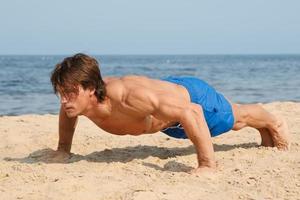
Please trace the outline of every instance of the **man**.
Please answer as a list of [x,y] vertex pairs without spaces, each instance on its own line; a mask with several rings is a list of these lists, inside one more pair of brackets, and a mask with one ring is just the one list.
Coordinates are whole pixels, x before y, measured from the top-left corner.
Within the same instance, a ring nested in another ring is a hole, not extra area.
[[239,130],[247,126],[255,128],[260,132],[263,146],[274,147],[286,151],[290,145],[287,126],[284,120],[274,116],[257,104],[242,105],[231,103],[213,88],[203,81],[194,77],[170,77],[160,80],[139,76],[110,77],[102,79],[97,61],[93,58],[83,54],[77,54],[73,56],[65,58],[61,63],[57,64],[51,75],[51,80],[55,93],[59,95],[61,100],[61,107],[59,117],[59,139],[58,148],[52,157],[63,158],[70,154],[72,139],[78,115],[83,115],[90,119],[100,128],[110,133],[120,135],[128,134],[132,135],[149,134],[161,131],[172,137],[179,138],[189,138],[194,145],[197,153],[198,165],[192,172],[197,173],[212,171],[216,168],[213,146],[211,137],[224,133],[230,130]]

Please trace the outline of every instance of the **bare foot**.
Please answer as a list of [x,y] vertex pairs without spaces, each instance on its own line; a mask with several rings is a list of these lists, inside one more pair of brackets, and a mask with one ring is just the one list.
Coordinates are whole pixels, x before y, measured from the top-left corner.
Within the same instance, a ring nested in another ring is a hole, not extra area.
[[275,126],[273,128],[272,132],[271,132],[273,140],[275,147],[276,147],[280,150],[288,150],[290,147],[290,136],[288,128],[286,121],[283,118],[279,117],[275,117],[277,118],[277,122]]
[[271,135],[268,129],[264,128],[259,128],[261,129],[258,129],[260,133],[261,137],[261,145],[267,147],[274,147],[274,143]]

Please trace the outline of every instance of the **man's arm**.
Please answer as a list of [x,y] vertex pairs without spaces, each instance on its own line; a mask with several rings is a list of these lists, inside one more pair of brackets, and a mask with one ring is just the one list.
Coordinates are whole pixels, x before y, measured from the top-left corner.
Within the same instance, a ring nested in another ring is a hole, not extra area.
[[204,116],[203,111],[201,105],[196,104],[192,103],[186,103],[178,101],[176,106],[171,103],[167,101],[162,100],[158,108],[154,111],[153,115],[159,118],[159,117],[173,121],[180,122],[184,129],[188,137],[194,145],[197,153],[198,163],[198,168],[215,168],[216,166],[214,155],[213,144],[212,144],[210,132]]
[[174,98],[166,93],[157,95],[150,90],[140,90],[136,89],[130,94],[126,100],[128,105],[132,108],[133,111],[145,114],[151,114],[158,119],[176,122],[180,122],[183,127],[188,137],[193,143],[196,149],[198,161],[198,167],[195,172],[200,171],[205,168],[215,168],[216,164],[215,163],[213,146],[208,126],[204,117],[203,111],[201,105],[196,104],[182,100]]
[[58,144],[57,151],[61,151],[65,152],[70,153],[72,142],[73,135],[75,130],[78,118],[79,117],[70,118],[68,117],[62,107],[61,107],[59,115],[59,139]]
[[215,168],[216,166],[214,155],[213,144],[212,144],[210,132],[204,116],[203,111],[201,105],[200,105],[192,103],[191,104],[188,108],[184,110],[180,120],[181,125],[183,126],[186,133],[188,137],[193,143],[195,146],[197,154],[198,162],[198,168]]

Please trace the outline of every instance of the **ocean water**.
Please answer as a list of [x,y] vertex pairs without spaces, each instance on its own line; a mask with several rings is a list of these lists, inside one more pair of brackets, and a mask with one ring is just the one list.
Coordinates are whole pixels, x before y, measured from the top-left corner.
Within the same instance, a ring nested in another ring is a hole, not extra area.
[[[122,76],[128,74],[145,75],[152,78],[161,78],[171,75],[182,76],[180,75],[196,76],[204,80],[214,87],[234,102],[247,103],[282,101],[300,101],[300,55],[105,55],[101,56],[95,56],[100,63],[102,76]],[[0,56],[0,115],[9,115],[58,113],[59,107],[59,100],[53,92],[50,82],[50,74],[56,63],[60,62],[65,56]]]

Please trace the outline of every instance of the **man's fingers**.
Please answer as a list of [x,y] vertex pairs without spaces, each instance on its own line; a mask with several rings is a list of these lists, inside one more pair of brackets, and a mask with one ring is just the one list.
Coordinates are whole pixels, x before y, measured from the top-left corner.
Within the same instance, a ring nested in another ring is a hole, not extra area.
[[193,169],[188,173],[195,175],[201,175],[208,174],[212,174],[216,172],[216,169],[215,168],[205,167],[200,167],[198,168]]

